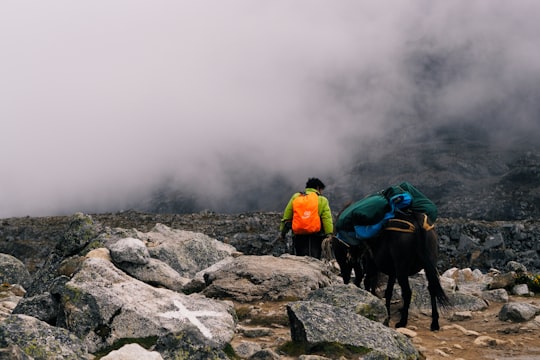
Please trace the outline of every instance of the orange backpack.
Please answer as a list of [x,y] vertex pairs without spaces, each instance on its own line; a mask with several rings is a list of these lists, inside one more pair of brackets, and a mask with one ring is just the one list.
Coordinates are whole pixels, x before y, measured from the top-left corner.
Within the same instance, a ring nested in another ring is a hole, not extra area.
[[318,196],[316,192],[312,192],[308,194],[301,192],[300,195],[295,198],[292,203],[293,212],[292,225],[292,230],[294,234],[310,234],[319,232],[321,229],[321,220],[318,211]]

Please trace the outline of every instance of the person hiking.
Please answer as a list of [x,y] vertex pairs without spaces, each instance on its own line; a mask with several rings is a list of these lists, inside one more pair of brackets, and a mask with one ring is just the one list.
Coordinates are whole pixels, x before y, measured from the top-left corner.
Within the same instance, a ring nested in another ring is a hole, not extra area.
[[280,236],[283,240],[290,229],[292,232],[292,237],[295,255],[300,256],[310,256],[319,259],[321,258],[321,245],[325,237],[333,235],[334,228],[332,215],[328,199],[321,194],[325,188],[325,184],[318,178],[309,178],[303,192],[298,192],[293,194],[286,206],[283,215],[280,225]]

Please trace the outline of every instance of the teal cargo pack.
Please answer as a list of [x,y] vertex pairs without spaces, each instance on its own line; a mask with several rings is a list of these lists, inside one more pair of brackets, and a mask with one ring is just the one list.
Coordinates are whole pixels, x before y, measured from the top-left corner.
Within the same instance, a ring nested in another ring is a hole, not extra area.
[[391,208],[385,196],[381,194],[374,194],[356,202],[350,205],[340,213],[336,222],[336,228],[345,231],[354,231],[354,225],[372,225],[379,222]]
[[438,214],[438,210],[435,204],[426,196],[415,187],[408,182],[402,182],[401,184],[390,187],[383,191],[384,196],[389,199],[395,195],[405,192],[409,192],[412,197],[412,203],[409,207],[413,212],[424,213],[428,216],[429,220],[433,223],[436,221]]
[[394,211],[404,209],[409,209],[415,212],[425,213],[433,224],[437,218],[437,208],[435,204],[414,186],[407,182],[402,182],[401,184],[392,186],[384,190],[369,196],[350,205],[339,214],[336,223],[336,228],[338,231],[355,233],[357,237],[364,238],[377,235],[377,229],[381,230],[386,221],[394,216]]

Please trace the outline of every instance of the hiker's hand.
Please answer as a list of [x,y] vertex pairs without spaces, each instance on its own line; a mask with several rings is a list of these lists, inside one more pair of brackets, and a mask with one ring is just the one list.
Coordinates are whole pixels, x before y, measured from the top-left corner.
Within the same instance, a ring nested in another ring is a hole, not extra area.
[[289,246],[287,244],[288,242],[286,237],[284,234],[280,234],[275,241],[275,245],[279,247],[285,247]]
[[325,260],[331,260],[332,258],[332,244],[333,234],[327,234],[321,244],[321,258]]

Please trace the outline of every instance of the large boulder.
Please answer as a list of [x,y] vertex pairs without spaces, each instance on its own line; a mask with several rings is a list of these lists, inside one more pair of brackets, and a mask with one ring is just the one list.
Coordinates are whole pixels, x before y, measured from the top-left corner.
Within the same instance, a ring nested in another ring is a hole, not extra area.
[[406,360],[421,359],[420,355],[411,342],[406,336],[380,323],[368,319],[344,308],[313,301],[299,301],[288,304],[287,311],[291,326],[291,337],[293,341],[303,345],[308,353],[317,348],[329,344],[336,344],[353,349],[360,354],[366,354],[363,359],[387,359]]
[[249,302],[257,300],[296,300],[303,299],[312,291],[341,281],[327,264],[314,258],[288,255],[283,255],[279,257],[269,256],[239,256],[213,271],[207,270],[204,275],[206,286],[202,293],[208,297],[223,298],[230,298],[240,302]]
[[188,231],[172,229],[162,224],[157,224],[150,232],[139,234],[139,238],[145,239],[147,248],[151,257],[159,260],[167,264],[176,271],[183,277],[190,278],[203,269],[207,268],[223,259],[238,252],[233,246],[223,243],[204,234]]
[[92,352],[108,347],[124,339],[157,339],[162,336],[188,332],[198,334],[197,339],[204,342],[204,346],[220,350],[233,338],[236,323],[232,303],[206,298],[200,294],[186,295],[166,289],[153,287],[129,276],[117,268],[110,262],[100,258],[87,258],[83,263],[80,270],[65,284],[61,294],[63,320],[59,319],[59,325],[68,329],[84,340]]

